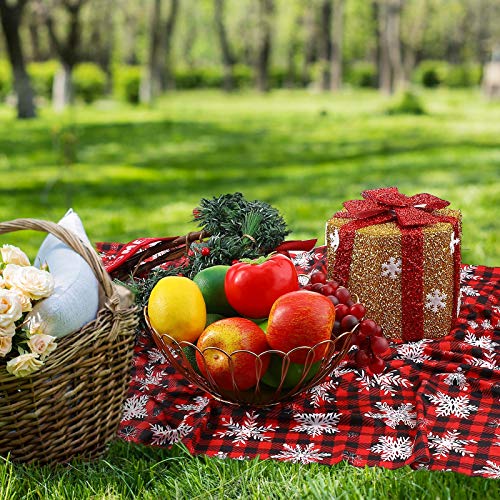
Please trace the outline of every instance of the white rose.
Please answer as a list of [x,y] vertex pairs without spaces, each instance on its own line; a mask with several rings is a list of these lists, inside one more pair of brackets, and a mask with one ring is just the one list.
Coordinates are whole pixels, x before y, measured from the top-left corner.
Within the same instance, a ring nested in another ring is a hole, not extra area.
[[45,334],[46,332],[46,324],[45,324],[37,317],[32,316],[28,318],[27,319],[24,324],[28,329],[30,337],[36,334]]
[[21,304],[22,310],[23,313],[28,312],[32,310],[32,305],[30,297],[24,293],[23,292],[23,291],[16,288],[11,288],[10,291],[11,292],[17,295]]
[[36,354],[40,355],[42,360],[49,356],[49,354],[55,350],[57,346],[55,341],[55,337],[49,335],[43,334],[34,334],[29,338],[28,345],[31,351]]
[[16,264],[22,266],[30,266],[30,262],[27,256],[20,248],[10,245],[3,245],[0,250],[3,262],[7,264]]
[[17,294],[13,293],[9,290],[4,289],[0,289],[0,328],[3,327],[4,328],[9,327],[19,319],[22,315],[22,306]]
[[12,337],[14,336],[16,332],[16,328],[14,323],[11,323],[11,324],[4,327],[0,327],[0,336],[8,337]]
[[1,336],[0,334],[0,357],[4,357],[11,351],[12,347],[12,337],[10,336]]
[[1,275],[0,276],[0,288],[4,288],[5,286],[5,281]]
[[38,269],[32,266],[21,267],[8,264],[4,270],[3,276],[6,282],[9,287],[19,289],[33,300],[38,300],[50,296],[54,289],[54,280],[51,274],[46,271]]
[[37,354],[33,353],[26,353],[28,354],[23,354],[7,362],[6,367],[7,371],[11,374],[17,377],[25,377],[38,370],[43,366],[43,362],[39,359]]

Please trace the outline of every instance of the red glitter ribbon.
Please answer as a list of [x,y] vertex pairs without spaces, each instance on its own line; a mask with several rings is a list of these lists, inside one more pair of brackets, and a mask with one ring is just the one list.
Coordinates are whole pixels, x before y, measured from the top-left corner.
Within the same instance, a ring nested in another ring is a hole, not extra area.
[[[442,216],[431,212],[448,206],[450,202],[426,193],[422,193],[409,197],[399,192],[396,187],[363,191],[364,200],[351,200],[344,203],[345,210],[336,213],[335,217],[353,219],[348,223],[343,225],[339,232],[339,247],[337,248],[333,275],[341,283],[346,285],[349,277],[356,231],[364,227],[394,221],[402,231],[402,304],[405,312],[402,318],[402,338],[406,341],[414,341],[422,339],[424,334],[423,297],[423,239],[422,226],[443,222],[452,224],[455,236],[459,234],[459,222],[457,218]],[[453,319],[457,314],[457,301],[459,286],[460,252],[454,250],[454,284]]]

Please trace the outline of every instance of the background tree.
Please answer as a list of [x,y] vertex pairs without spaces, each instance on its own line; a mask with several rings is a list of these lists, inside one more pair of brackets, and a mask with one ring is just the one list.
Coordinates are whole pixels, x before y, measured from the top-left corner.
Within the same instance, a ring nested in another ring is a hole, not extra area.
[[320,79],[319,83],[321,90],[330,90],[331,84],[332,45],[331,33],[332,27],[332,4],[331,0],[322,0],[320,4],[319,21],[319,47],[320,57],[319,61],[320,67]]
[[36,116],[36,111],[33,92],[29,76],[26,70],[22,45],[20,34],[20,28],[23,12],[28,0],[20,0],[14,1],[0,0],[0,17],[8,54],[14,79],[14,88],[17,98],[17,113],[19,118],[32,118]]
[[149,104],[161,91],[161,59],[162,24],[161,20],[162,0],[154,0],[151,11],[149,29],[150,29],[148,55],[147,62],[141,82],[140,91],[140,101]]
[[273,0],[259,0],[258,6],[259,28],[259,32],[256,56],[256,86],[259,91],[264,92],[269,91],[269,68],[271,56],[272,40],[273,18],[275,8]]
[[342,87],[343,75],[342,67],[343,63],[343,45],[344,23],[344,0],[333,0],[333,12],[332,29],[333,33],[332,37],[331,64],[331,86],[332,90],[338,90]]
[[173,38],[176,27],[179,8],[179,0],[170,0],[170,9],[161,36],[161,42],[162,46],[160,52],[160,80],[161,90],[165,90],[170,87],[172,89],[175,85],[172,73],[172,59],[171,54],[172,52]]
[[225,0],[214,0],[214,22],[219,42],[222,61],[224,72],[224,90],[229,91],[233,90],[234,84],[233,71],[233,67],[236,62],[236,59],[230,46],[227,33],[224,16],[225,10]]

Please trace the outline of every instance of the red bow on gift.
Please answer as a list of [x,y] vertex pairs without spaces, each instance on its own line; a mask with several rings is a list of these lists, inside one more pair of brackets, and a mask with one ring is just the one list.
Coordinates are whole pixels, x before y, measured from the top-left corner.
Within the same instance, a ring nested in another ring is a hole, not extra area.
[[412,226],[422,226],[435,223],[437,219],[429,212],[449,206],[449,202],[427,193],[422,193],[409,197],[399,192],[397,188],[393,187],[368,190],[361,193],[365,200],[351,200],[343,203],[346,210],[334,214],[338,217],[357,219],[365,219],[377,216],[385,216],[387,221],[392,220],[396,218],[399,225],[403,227]]

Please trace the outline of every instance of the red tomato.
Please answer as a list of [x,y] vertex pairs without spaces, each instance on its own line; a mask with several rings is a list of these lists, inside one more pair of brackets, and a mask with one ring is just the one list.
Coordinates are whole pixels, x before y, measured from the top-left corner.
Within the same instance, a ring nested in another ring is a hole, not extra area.
[[286,293],[298,290],[299,286],[297,273],[291,260],[283,255],[277,254],[268,257],[262,257],[253,261],[241,261],[231,266],[225,276],[225,293],[230,304],[239,314],[252,318],[267,318],[275,300]]

